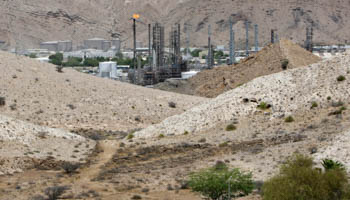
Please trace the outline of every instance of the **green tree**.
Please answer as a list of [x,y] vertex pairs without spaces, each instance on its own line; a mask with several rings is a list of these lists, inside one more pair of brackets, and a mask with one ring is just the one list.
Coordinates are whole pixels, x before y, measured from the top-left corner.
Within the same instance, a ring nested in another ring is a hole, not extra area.
[[220,198],[227,198],[230,188],[230,194],[232,197],[239,196],[247,195],[252,192],[254,186],[251,173],[244,173],[237,169],[230,169],[223,163],[215,166],[207,169],[204,169],[198,172],[193,173],[190,175],[189,186],[194,192],[198,192],[207,197],[211,199],[216,200]]
[[89,66],[94,67],[99,66],[99,61],[97,59],[93,58],[86,58],[83,63],[84,66]]
[[224,56],[224,52],[222,51],[215,51],[214,54],[214,58],[216,59],[220,59]]
[[349,194],[350,188],[348,183],[346,171],[340,168],[335,168],[322,172],[322,170],[315,168],[312,158],[300,155],[296,155],[281,167],[280,173],[271,179],[264,183],[262,191],[263,191],[263,200],[342,200],[349,199]]
[[77,66],[81,66],[82,58],[76,57],[69,57],[67,62],[63,63],[64,66],[68,66],[72,67]]
[[32,53],[28,56],[31,58],[37,58],[37,55],[34,53]]
[[51,63],[57,65],[62,65],[63,58],[63,54],[61,53],[56,53],[56,54],[49,56],[50,62]]
[[192,51],[191,54],[192,57],[199,57],[200,52],[202,52],[202,50],[198,49],[196,49]]

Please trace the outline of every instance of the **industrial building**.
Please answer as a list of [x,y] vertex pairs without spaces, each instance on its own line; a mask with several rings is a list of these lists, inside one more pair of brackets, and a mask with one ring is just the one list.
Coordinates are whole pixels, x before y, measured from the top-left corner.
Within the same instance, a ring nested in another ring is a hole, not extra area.
[[103,78],[107,78],[116,79],[117,77],[117,63],[115,62],[100,62],[99,65],[99,71],[98,76]]
[[52,41],[44,42],[40,44],[40,49],[45,49],[49,51],[58,52],[67,52],[72,51],[72,45],[73,47],[72,41],[68,41],[69,40],[65,41]]
[[118,39],[108,40],[101,38],[92,38],[90,39],[84,40],[84,49],[93,49],[107,51],[112,48],[113,49],[119,52],[121,47],[121,41]]
[[6,42],[1,40],[0,41],[0,49],[1,49],[5,46]]

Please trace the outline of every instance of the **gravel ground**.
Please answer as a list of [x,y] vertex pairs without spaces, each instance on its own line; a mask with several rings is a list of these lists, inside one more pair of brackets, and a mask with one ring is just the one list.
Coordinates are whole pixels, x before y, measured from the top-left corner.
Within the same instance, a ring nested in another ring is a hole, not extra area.
[[0,115],[0,175],[3,174],[18,172],[33,165],[33,159],[40,160],[45,160],[50,157],[57,161],[79,162],[84,161],[94,148],[96,143],[93,141],[60,129],[54,129],[36,125]]
[[[40,63],[36,60],[3,52],[0,52],[0,91],[0,97],[6,97],[6,106],[0,107],[0,112],[11,117],[50,127],[54,127],[63,128],[68,130],[83,129],[113,130],[124,131],[145,127],[153,123],[157,123],[170,116],[181,113],[188,109],[206,100],[203,98],[176,94],[150,89],[116,81],[108,80],[77,72],[70,69],[64,69],[62,73],[58,73],[53,65]],[[169,102],[174,102],[176,106],[175,108],[169,106]]]
[[[221,95],[214,99],[196,107],[182,114],[171,117],[156,125],[151,126],[134,134],[139,138],[148,137],[156,137],[161,134],[166,135],[180,135],[187,131],[190,133],[198,133],[209,129],[215,127],[219,124],[226,123],[239,120],[240,117],[244,117],[252,115],[261,109],[256,107],[262,102],[271,105],[270,112],[266,113],[271,119],[282,118],[289,116],[298,111],[304,112],[310,110],[312,102],[316,102],[320,107],[328,103],[330,98],[334,101],[347,101],[350,97],[350,92],[349,88],[350,82],[349,68],[350,58],[349,54],[345,54],[307,67],[293,69],[270,75],[258,78],[242,86]],[[341,81],[336,80],[340,76],[344,76],[345,80]]]

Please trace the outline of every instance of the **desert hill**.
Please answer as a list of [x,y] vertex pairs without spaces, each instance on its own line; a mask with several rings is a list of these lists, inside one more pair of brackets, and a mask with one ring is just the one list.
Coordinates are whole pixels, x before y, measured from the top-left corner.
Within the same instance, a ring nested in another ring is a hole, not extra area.
[[212,24],[214,44],[227,44],[229,36],[228,31],[228,20],[231,15],[234,19],[237,42],[240,46],[245,36],[244,21],[248,20],[252,22],[250,34],[251,44],[253,44],[253,24],[260,24],[260,43],[265,44],[270,40],[270,29],[276,29],[280,38],[285,37],[301,44],[305,39],[305,28],[314,21],[314,36],[315,42],[332,44],[343,43],[348,40],[347,33],[350,28],[350,24],[346,19],[350,13],[349,4],[344,0],[337,1],[317,0],[306,1],[268,0],[263,1],[255,0],[222,0],[218,1],[204,0],[199,3],[197,0],[178,0],[174,1],[168,0],[107,0],[93,1],[77,0],[73,1],[37,0],[2,0],[0,10],[1,17],[0,24],[0,40],[6,41],[10,48],[29,48],[38,47],[40,42],[54,40],[72,40],[77,44],[84,39],[95,37],[103,37],[110,40],[113,33],[119,33],[128,46],[132,37],[131,33],[132,29],[130,18],[133,13],[140,13],[142,22],[138,27],[140,40],[147,41],[147,28],[144,24],[159,22],[165,24],[167,34],[174,23],[180,23],[183,28],[185,23],[191,25],[191,45],[207,45],[207,25]]
[[[41,63],[36,60],[11,54],[0,52],[0,69],[2,72],[0,75],[0,96],[6,98],[6,105],[0,108],[0,112],[5,115],[43,126],[63,128],[67,130],[87,129],[100,130],[128,131],[144,127],[150,124],[158,122],[167,117],[178,114],[191,107],[197,105],[205,99],[191,96],[181,95],[149,89],[115,81],[100,78],[88,75],[69,69],[64,69],[62,74],[57,72],[54,65]],[[176,104],[175,108],[169,107],[169,101]]]

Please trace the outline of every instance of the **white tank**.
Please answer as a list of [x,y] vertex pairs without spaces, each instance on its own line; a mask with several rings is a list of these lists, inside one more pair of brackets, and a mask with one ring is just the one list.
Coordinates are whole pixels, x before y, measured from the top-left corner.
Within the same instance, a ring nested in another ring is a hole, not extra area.
[[199,72],[197,71],[190,71],[188,72],[182,72],[181,75],[182,75],[182,79],[188,79],[194,76]]
[[99,77],[108,78],[117,78],[117,63],[115,62],[100,62],[99,65]]

